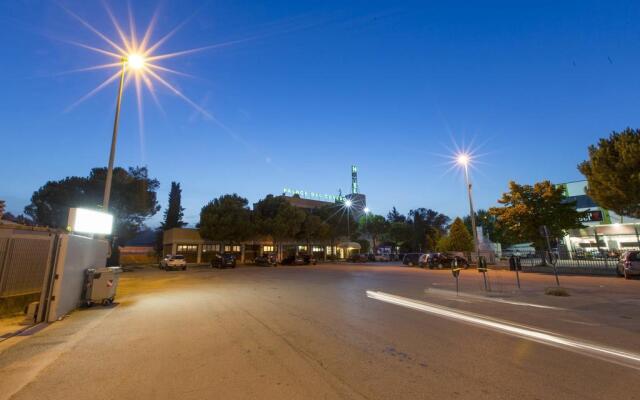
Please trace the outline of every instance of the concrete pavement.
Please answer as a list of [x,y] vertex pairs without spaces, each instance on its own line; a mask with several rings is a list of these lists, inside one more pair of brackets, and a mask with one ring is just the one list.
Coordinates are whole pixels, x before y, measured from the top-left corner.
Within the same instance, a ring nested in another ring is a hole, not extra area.
[[321,265],[312,267],[240,268],[233,270],[192,269],[186,272],[138,271],[123,275],[117,307],[82,310],[30,337],[14,338],[0,344],[0,398],[27,399],[177,399],[335,399],[451,399],[559,399],[640,399],[639,369],[558,345],[554,346],[366,297],[366,291],[379,291],[436,306],[538,329],[635,354],[640,352],[640,281],[628,281],[607,277],[561,277],[561,282],[573,295],[567,299],[542,295],[543,288],[554,285],[553,275],[521,274],[523,289],[517,292],[513,272],[493,271],[488,275],[494,291],[489,299],[483,293],[481,275],[473,270],[461,271],[461,290],[473,296],[457,297],[450,271],[433,271],[391,266]]

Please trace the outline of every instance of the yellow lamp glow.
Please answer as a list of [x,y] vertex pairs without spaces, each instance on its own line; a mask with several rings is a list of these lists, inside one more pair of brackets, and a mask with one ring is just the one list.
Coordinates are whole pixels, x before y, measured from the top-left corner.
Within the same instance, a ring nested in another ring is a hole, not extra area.
[[145,64],[145,60],[143,56],[139,54],[130,54],[127,58],[128,65],[133,69],[137,70],[143,68]]

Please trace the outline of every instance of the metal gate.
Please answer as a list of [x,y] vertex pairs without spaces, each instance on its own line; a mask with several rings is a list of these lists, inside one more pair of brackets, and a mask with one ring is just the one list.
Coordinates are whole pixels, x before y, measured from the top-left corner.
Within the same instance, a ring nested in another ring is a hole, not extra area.
[[28,304],[35,301],[42,303],[44,299],[43,292],[48,285],[48,279],[51,269],[54,245],[57,236],[57,232],[46,230],[32,230],[3,227],[0,228],[0,316],[19,312]]

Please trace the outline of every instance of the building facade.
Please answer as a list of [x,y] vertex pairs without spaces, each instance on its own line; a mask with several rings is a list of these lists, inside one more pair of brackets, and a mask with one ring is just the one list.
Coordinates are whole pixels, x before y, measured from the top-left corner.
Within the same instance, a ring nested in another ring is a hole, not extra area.
[[609,253],[613,254],[632,249],[640,249],[640,220],[621,216],[596,204],[586,193],[587,180],[564,183],[560,185],[564,189],[567,200],[575,201],[577,210],[587,212],[586,217],[581,221],[585,228],[570,230],[564,238],[563,243],[567,250],[573,253]]

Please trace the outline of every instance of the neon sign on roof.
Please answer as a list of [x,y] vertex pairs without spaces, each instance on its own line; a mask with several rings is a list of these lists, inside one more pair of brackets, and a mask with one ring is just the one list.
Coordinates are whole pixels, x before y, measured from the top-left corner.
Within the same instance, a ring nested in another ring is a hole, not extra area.
[[302,198],[315,200],[326,201],[343,201],[345,200],[344,196],[327,194],[307,191],[288,188],[284,188],[282,194],[292,196],[297,195]]

